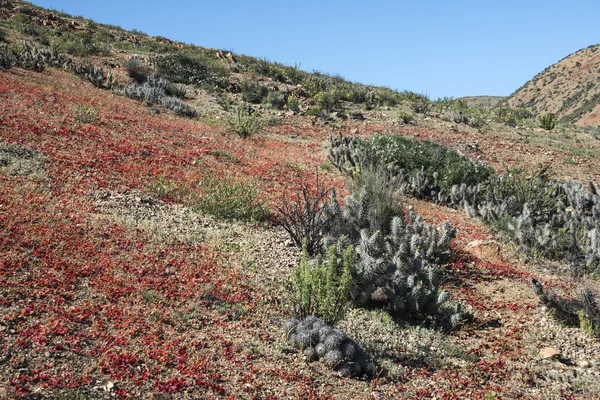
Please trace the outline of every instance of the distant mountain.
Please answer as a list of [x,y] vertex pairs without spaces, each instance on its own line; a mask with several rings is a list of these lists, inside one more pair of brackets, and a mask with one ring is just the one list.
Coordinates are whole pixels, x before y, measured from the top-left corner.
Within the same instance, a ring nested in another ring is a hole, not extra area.
[[581,126],[600,126],[600,45],[592,45],[568,56],[547,68],[512,94],[507,100],[507,104],[512,107],[525,107],[530,109],[536,114],[555,113],[559,119],[565,122],[571,122]]

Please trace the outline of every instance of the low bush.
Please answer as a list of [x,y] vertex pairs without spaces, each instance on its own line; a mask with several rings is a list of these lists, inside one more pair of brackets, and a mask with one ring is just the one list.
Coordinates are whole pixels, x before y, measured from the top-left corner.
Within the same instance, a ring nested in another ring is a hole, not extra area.
[[327,228],[328,222],[326,217],[323,211],[323,207],[331,200],[332,191],[326,188],[319,179],[319,176],[317,172],[315,184],[311,185],[305,180],[300,183],[299,189],[292,198],[284,197],[281,205],[276,210],[276,214],[270,217],[271,221],[278,225],[283,227],[297,246],[302,247],[312,256],[316,255],[321,249],[322,238]]
[[292,273],[291,286],[291,296],[295,315],[301,319],[311,315],[317,316],[329,325],[334,325],[343,318],[350,302],[350,295],[352,288],[352,274],[354,251],[351,246],[345,249],[343,254],[338,254],[336,246],[332,245],[329,249],[328,258],[326,262],[319,259],[313,262],[309,261],[307,248],[303,245],[303,255],[300,264]]
[[300,102],[298,98],[295,94],[291,93],[288,97],[286,103],[288,110],[296,112],[300,110]]
[[252,135],[256,132],[260,125],[257,112],[249,111],[243,107],[239,107],[234,117],[229,119],[228,123],[232,130],[239,136],[243,138],[246,138]]
[[432,103],[427,95],[423,94],[419,94],[414,97],[411,101],[411,107],[414,113],[427,114],[430,110],[432,106]]
[[[493,171],[488,167],[460,155],[454,151],[445,147],[429,141],[422,142],[400,136],[376,136],[371,139],[363,141],[357,140],[350,157],[355,157],[361,169],[369,165],[392,167],[397,171],[402,170],[413,177],[423,172],[425,178],[430,180],[433,188],[437,185],[448,192],[453,186],[462,184],[475,185],[487,181]],[[335,165],[339,165],[345,155],[331,152],[330,157]]]
[[547,114],[543,115],[540,115],[538,119],[539,119],[540,125],[542,128],[549,131],[554,129],[557,123],[558,122],[556,117],[555,114]]
[[136,82],[140,84],[144,83],[147,79],[151,72],[149,68],[142,65],[138,59],[131,58],[131,59],[126,60],[123,66],[127,71],[129,77],[133,79]]
[[533,115],[530,110],[521,107],[519,108],[513,108],[506,106],[498,106],[493,110],[494,118],[497,122],[505,124],[513,127],[520,123],[524,120],[532,118]]
[[264,207],[258,197],[258,190],[256,186],[248,182],[237,182],[228,177],[220,179],[214,175],[209,174],[199,183],[199,187],[202,193],[199,198],[191,198],[190,205],[193,210],[199,210],[220,219],[250,221],[259,221],[263,219],[265,214]]
[[411,124],[415,123],[415,119],[414,115],[409,113],[403,112],[401,112],[398,116],[399,121],[404,124]]
[[258,104],[262,103],[269,93],[269,90],[267,86],[251,81],[245,81],[241,83],[242,100],[247,103]]
[[173,53],[158,58],[155,63],[157,73],[171,82],[176,83],[190,84],[199,86],[208,85],[215,85],[221,87],[226,86],[226,80],[218,76],[208,63],[203,57],[196,55],[191,55],[183,52]]
[[279,91],[270,91],[267,95],[263,100],[263,104],[270,108],[279,110],[283,109],[286,103],[285,95]]
[[339,94],[334,90],[327,91],[323,91],[319,92],[314,95],[313,100],[316,106],[320,107],[320,109],[326,112],[331,112],[335,110],[339,107],[339,103],[340,99]]

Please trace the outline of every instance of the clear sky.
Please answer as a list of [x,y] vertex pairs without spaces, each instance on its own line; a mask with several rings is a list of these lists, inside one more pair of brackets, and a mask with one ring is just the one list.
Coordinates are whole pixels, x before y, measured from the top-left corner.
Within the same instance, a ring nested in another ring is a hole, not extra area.
[[34,4],[122,27],[201,46],[223,49],[293,65],[298,64],[305,70],[339,74],[348,80],[429,94],[433,99],[444,96],[458,97],[472,95],[508,95],[536,74],[571,53],[590,45],[600,43],[600,1],[532,0],[477,0],[467,1],[437,0],[389,1],[237,0],[173,0],[169,1],[145,0],[33,0]]

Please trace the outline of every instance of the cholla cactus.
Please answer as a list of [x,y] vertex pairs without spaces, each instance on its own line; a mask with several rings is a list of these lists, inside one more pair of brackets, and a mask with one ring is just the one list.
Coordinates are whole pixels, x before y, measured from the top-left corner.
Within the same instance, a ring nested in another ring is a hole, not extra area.
[[289,343],[296,348],[302,350],[306,360],[310,362],[319,360],[345,377],[359,377],[364,375],[375,376],[375,365],[368,360],[367,356],[359,345],[355,342],[341,329],[335,329],[325,323],[319,318],[312,316],[307,316],[304,320],[290,319],[284,323],[284,333]]
[[165,108],[170,109],[180,115],[192,118],[197,116],[199,112],[176,97],[169,95],[174,90],[172,84],[166,80],[152,75],[142,84],[134,82],[125,86],[120,93],[128,97],[140,100],[149,105],[158,104]]
[[10,48],[6,45],[0,45],[0,69],[9,69],[13,67],[18,67],[38,72],[42,72],[46,67],[46,61],[43,55],[39,49],[26,42],[16,47]]
[[[373,191],[363,190],[357,195],[350,195],[345,199],[346,208],[342,211],[335,201],[325,210],[329,217],[331,228],[324,241],[329,245],[338,241],[354,243],[356,247],[353,276],[354,285],[352,296],[354,303],[360,306],[379,304],[388,308],[400,317],[421,319],[427,316],[433,316],[440,324],[456,326],[465,315],[461,308],[448,301],[448,296],[439,290],[439,266],[450,257],[450,242],[455,236],[455,229],[447,222],[437,228],[425,223],[413,210],[406,216],[396,216],[387,221],[376,213],[372,213]],[[385,220],[387,229],[382,229]]]

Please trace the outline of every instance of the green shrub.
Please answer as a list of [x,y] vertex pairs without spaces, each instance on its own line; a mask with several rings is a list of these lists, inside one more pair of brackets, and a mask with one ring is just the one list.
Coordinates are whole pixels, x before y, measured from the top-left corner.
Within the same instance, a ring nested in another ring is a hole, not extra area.
[[164,200],[175,200],[177,193],[180,191],[175,182],[163,176],[161,176],[152,184],[146,186],[146,190]]
[[285,104],[286,103],[284,94],[278,91],[270,91],[267,95],[263,100],[263,104],[271,108],[279,110],[283,109],[283,108]]
[[532,118],[533,115],[530,110],[522,107],[516,109],[506,106],[499,106],[494,109],[495,121],[505,124],[513,127],[522,122],[523,120]]
[[228,123],[234,132],[239,136],[243,138],[246,138],[254,134],[257,130],[259,126],[258,113],[254,112],[250,112],[243,108],[244,107],[239,107],[234,117],[228,120]]
[[598,321],[595,323],[588,318],[583,310],[579,310],[577,313],[580,323],[580,329],[589,336],[591,337],[600,338],[600,325],[598,325]]
[[353,178],[353,193],[361,193],[369,199],[369,207],[368,215],[364,215],[369,222],[368,226],[364,226],[356,230],[358,234],[362,228],[369,228],[372,232],[379,231],[385,236],[389,234],[392,221],[394,217],[404,217],[404,206],[390,176],[370,167],[366,167],[355,174]]
[[0,27],[0,42],[2,42],[6,41],[6,31],[1,25]]
[[396,135],[398,136],[378,136],[360,143],[359,150],[364,160],[372,160],[380,165],[393,165],[413,175],[422,170],[428,178],[432,180],[436,178],[442,188],[449,190],[455,185],[465,184],[470,185],[486,182],[493,172],[490,168],[460,155],[453,150],[429,141],[421,142]]
[[311,107],[310,107],[307,112],[308,115],[314,117],[323,117],[324,113],[323,109],[320,106],[316,105]]
[[176,83],[191,84],[199,86],[210,85],[224,86],[227,82],[217,76],[217,75],[203,57],[196,55],[191,55],[181,52],[171,54],[158,58],[156,62],[156,67],[157,73],[172,82]]
[[220,179],[214,175],[210,174],[203,179],[200,184],[200,188],[203,193],[199,199],[192,199],[191,208],[200,210],[217,218],[222,219],[234,219],[246,221],[259,221],[263,219],[264,215],[264,209],[262,204],[258,198],[258,192],[257,188],[254,184],[246,182],[236,182],[229,178]]
[[529,119],[533,117],[533,113],[528,109],[523,107],[519,107],[519,108],[514,109],[514,115],[520,120]]
[[492,177],[486,185],[486,191],[498,199],[512,199],[509,206],[505,208],[506,213],[514,217],[518,215],[522,212],[524,204],[535,202],[544,213],[549,212],[553,209],[555,202],[556,183],[551,177],[549,166],[540,165],[537,169],[530,171],[523,168],[510,168],[506,167],[504,174]]
[[316,105],[320,107],[323,111],[329,112],[333,111],[338,108],[340,99],[338,93],[334,90],[325,91],[319,92],[315,94],[313,99]]
[[80,123],[90,124],[96,120],[98,114],[98,110],[96,107],[84,105],[78,105],[73,110],[73,116],[75,120]]
[[300,102],[298,98],[295,94],[291,93],[288,97],[286,102],[288,110],[294,111],[295,112],[299,111],[300,107]]
[[326,81],[322,78],[317,76],[313,73],[304,81],[304,85],[305,89],[310,97],[314,97],[318,93],[323,92],[327,90],[327,85]]
[[470,108],[468,125],[474,128],[481,128],[487,125],[488,121],[488,111],[483,108],[475,108],[471,110]]
[[415,118],[413,114],[404,112],[401,112],[398,116],[399,121],[404,124],[411,124],[415,123]]
[[256,73],[261,75],[270,76],[271,72],[271,65],[272,63],[267,59],[263,57],[264,58],[259,58],[254,60],[254,62],[252,66],[252,70]]
[[539,119],[540,125],[542,128],[549,131],[554,129],[557,123],[557,119],[555,115],[556,114],[549,113],[551,114],[540,115],[538,119]]
[[309,262],[306,246],[303,246],[303,254],[300,264],[292,273],[292,300],[295,315],[299,318],[304,318],[311,315],[321,318],[326,324],[334,326],[337,322],[343,318],[350,302],[350,295],[352,287],[352,267],[354,252],[352,247],[348,247],[340,257],[335,246],[329,246],[329,258],[326,263],[319,259],[313,263]]
[[254,104],[258,104],[262,103],[269,93],[269,90],[267,86],[251,81],[245,81],[241,83],[242,98],[245,102]]
[[145,82],[151,71],[148,67],[142,65],[140,61],[136,59],[132,58],[124,61],[123,67],[127,70],[128,76],[138,83],[142,83]]
[[423,94],[418,94],[415,98],[411,100],[411,107],[412,109],[415,113],[426,114],[430,111],[432,104],[430,100],[427,95]]

